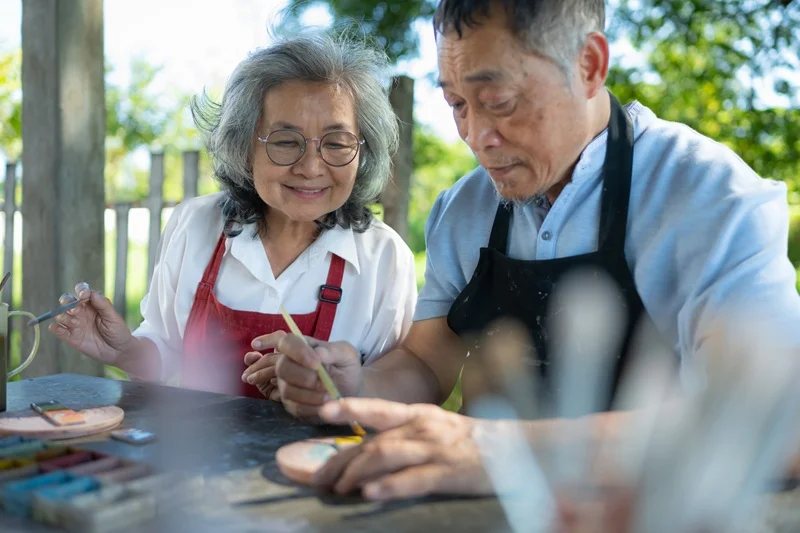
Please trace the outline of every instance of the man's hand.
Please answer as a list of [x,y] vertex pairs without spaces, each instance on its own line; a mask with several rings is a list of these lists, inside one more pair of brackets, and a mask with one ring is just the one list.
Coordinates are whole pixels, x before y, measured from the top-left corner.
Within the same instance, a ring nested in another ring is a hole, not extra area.
[[471,437],[474,420],[442,409],[430,404],[407,405],[384,400],[352,398],[326,404],[319,413],[326,422],[342,424],[352,420],[382,432],[361,445],[348,448],[330,459],[314,476],[314,484],[331,488],[342,495],[360,487],[365,498],[381,500],[415,497],[431,494],[489,494],[493,490],[483,468],[478,449]]
[[352,345],[344,342],[328,343],[305,337],[311,348],[300,337],[282,332],[275,333],[258,338],[259,343],[252,346],[256,349],[263,350],[272,348],[281,354],[277,359],[275,370],[280,398],[289,413],[297,417],[314,422],[318,420],[319,409],[331,399],[318,377],[316,369],[320,364],[324,365],[334,383],[343,396],[357,396],[361,387],[362,373],[360,356]]

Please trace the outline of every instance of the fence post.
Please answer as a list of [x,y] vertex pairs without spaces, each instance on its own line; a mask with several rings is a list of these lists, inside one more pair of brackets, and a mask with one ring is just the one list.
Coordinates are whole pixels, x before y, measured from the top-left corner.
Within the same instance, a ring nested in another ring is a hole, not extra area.
[[[13,272],[14,244],[14,226],[16,206],[16,199],[15,195],[16,187],[16,163],[10,161],[6,166],[4,190],[4,203],[5,229],[4,242],[3,275],[7,272]],[[2,290],[2,301],[8,303],[9,309],[13,309],[12,301],[13,295],[12,286],[14,282],[13,276]],[[9,326],[5,339],[5,352],[8,358],[11,353],[11,341],[13,328],[18,328],[18,323],[12,323]],[[7,370],[0,368],[0,378],[5,384],[6,378],[3,373]]]
[[198,193],[199,167],[199,151],[187,151],[183,153],[183,169],[184,191],[183,200],[196,197]]
[[116,219],[116,253],[115,272],[114,295],[114,306],[118,313],[125,319],[127,307],[126,292],[127,267],[128,251],[128,227],[130,204],[117,204],[115,207]]
[[155,153],[151,153],[151,162],[150,185],[148,201],[150,220],[148,248],[148,265],[147,284],[148,286],[153,273],[161,232],[161,220],[163,205],[164,158],[163,154]]
[[[13,270],[14,246],[14,226],[16,206],[15,196],[16,186],[16,163],[11,162],[6,164],[6,168],[4,190],[4,206],[5,226],[4,247],[3,270],[2,275]],[[2,301],[8,303],[11,307],[13,294],[12,289],[13,277],[3,289],[2,296]]]
[[414,79],[407,76],[397,76],[393,80],[390,96],[390,101],[399,121],[399,131],[400,141],[398,151],[394,158],[392,179],[385,186],[381,200],[384,207],[384,222],[393,228],[404,240],[408,241],[408,218],[410,198],[410,189],[413,170],[413,115],[414,93]]
[[[57,305],[59,295],[72,290],[77,282],[84,281],[95,287],[104,287],[104,224],[105,184],[104,178],[105,102],[103,47],[103,0],[78,0],[71,2],[41,1],[22,2],[22,46],[24,58],[21,71],[22,87],[23,144],[21,185],[24,199],[20,206],[22,217],[23,308],[38,314]],[[37,358],[22,376],[28,378],[62,372],[104,376],[103,365],[84,356],[53,336],[43,332]],[[22,341],[22,352],[27,354],[31,335]]]

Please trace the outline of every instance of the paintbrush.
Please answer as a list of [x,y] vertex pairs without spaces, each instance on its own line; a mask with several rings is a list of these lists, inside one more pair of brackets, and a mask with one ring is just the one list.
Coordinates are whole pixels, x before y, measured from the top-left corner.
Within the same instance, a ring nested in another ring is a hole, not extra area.
[[[330,396],[335,400],[340,400],[343,398],[324,367],[325,366],[321,363],[315,368],[320,380]],[[292,333],[297,336],[310,348],[312,348],[305,337],[299,329],[289,313],[281,306],[280,311]],[[366,435],[366,431],[355,421],[351,421],[350,425],[353,431],[357,436],[362,437]]]
[[63,313],[76,307],[80,304],[89,300],[88,296],[87,298],[79,299],[54,309],[29,321],[26,326],[33,326],[55,317]]

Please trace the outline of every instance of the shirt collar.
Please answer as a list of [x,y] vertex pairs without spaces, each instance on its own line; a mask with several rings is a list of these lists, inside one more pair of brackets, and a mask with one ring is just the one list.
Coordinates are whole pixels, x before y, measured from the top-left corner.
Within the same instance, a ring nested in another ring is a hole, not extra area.
[[324,256],[329,252],[339,256],[353,266],[358,274],[360,271],[360,267],[356,245],[354,231],[350,228],[343,228],[338,225],[331,229],[325,230],[311,246],[309,250],[311,261],[324,259]]
[[[572,182],[577,184],[596,176],[600,176],[605,159],[608,134],[608,128],[606,128],[590,142],[584,150],[578,160],[577,164],[573,173]],[[644,130],[654,116],[650,110],[637,101],[635,101],[625,106],[624,106],[630,117],[633,123],[634,131],[634,142]]]
[[[296,261],[307,261],[309,267],[316,262],[325,260],[327,254],[331,253],[341,257],[355,268],[356,272],[360,274],[360,267],[353,229],[345,229],[337,225],[332,229],[324,230],[321,234]],[[274,275],[265,274],[265,270],[271,274],[271,269],[258,267],[268,267],[268,263],[264,249],[260,239],[252,237],[256,226],[252,224],[244,226],[240,235],[234,238],[226,238],[225,251],[244,265],[255,276],[263,282],[271,284],[275,282]]]

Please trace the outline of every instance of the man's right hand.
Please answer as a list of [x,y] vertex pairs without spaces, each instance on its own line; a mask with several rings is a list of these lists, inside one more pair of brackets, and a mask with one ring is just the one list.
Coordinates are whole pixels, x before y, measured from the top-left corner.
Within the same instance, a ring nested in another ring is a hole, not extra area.
[[315,422],[319,420],[318,415],[319,410],[326,402],[332,400],[323,386],[316,371],[318,365],[323,364],[342,396],[357,396],[360,392],[362,381],[361,357],[351,344],[344,342],[326,343],[307,337],[310,347],[299,337],[281,332],[259,337],[260,343],[258,349],[262,350],[273,348],[281,354],[276,366],[276,372],[281,398],[288,412],[299,418]]

